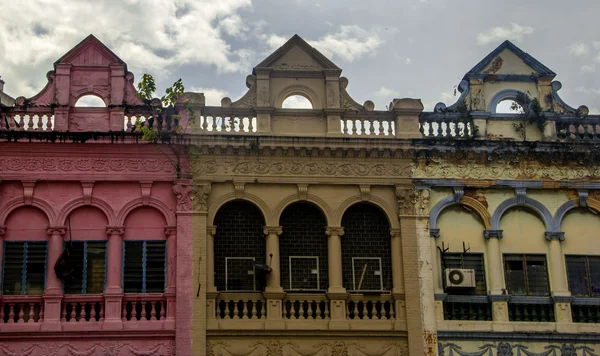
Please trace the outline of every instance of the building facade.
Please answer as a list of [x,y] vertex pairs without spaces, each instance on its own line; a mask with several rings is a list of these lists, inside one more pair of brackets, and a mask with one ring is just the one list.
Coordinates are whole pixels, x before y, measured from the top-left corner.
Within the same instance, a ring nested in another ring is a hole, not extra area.
[[[586,107],[572,108],[557,95],[561,86],[551,69],[506,41],[463,76],[456,104],[437,104],[433,112],[424,112],[420,99],[392,99],[388,110],[378,112],[370,100],[361,105],[347,93],[348,79],[341,76],[342,70],[296,35],[254,68],[245,81],[249,91],[236,102],[224,97],[219,108],[206,106],[201,93],[185,93],[180,99],[178,124],[190,129],[175,135],[174,119],[156,115],[150,104],[138,98],[127,65],[91,35],[55,63],[48,85],[34,98],[17,98],[14,107],[2,107],[0,174],[0,231],[3,242],[2,291],[0,298],[0,350],[7,355],[361,355],[600,355],[600,251],[595,239],[600,237],[600,168],[596,167],[599,116],[589,115]],[[164,134],[160,143],[143,142],[136,119]],[[309,100],[313,109],[284,109],[284,101],[297,94]],[[496,107],[509,99],[520,104],[523,114],[496,114]],[[82,108],[76,104],[86,94],[102,98],[105,108]],[[66,248],[70,253],[68,268],[55,263]]]

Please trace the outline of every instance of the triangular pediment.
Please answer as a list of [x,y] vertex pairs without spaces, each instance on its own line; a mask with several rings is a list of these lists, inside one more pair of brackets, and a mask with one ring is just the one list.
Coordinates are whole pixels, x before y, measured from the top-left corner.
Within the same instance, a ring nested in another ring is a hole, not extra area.
[[106,66],[115,64],[126,65],[123,61],[99,40],[91,34],[82,41],[58,60],[55,62],[55,66],[58,64],[71,64],[75,66]]
[[285,70],[330,70],[341,70],[339,67],[313,47],[311,46],[298,35],[294,35],[293,37],[254,68],[265,68]]
[[490,53],[467,73],[464,79],[469,79],[489,75],[507,75],[528,76],[533,74],[540,77],[553,77],[557,75],[554,72],[530,55],[519,48],[511,42],[507,40]]

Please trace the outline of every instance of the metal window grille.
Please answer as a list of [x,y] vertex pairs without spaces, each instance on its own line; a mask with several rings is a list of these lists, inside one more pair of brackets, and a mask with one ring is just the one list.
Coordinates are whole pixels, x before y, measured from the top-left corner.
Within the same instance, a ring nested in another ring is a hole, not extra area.
[[566,262],[568,282],[572,296],[595,297],[600,296],[600,256],[569,255],[565,256]]
[[290,290],[304,290],[302,291],[320,290],[319,260],[318,256],[289,256],[289,268]]
[[545,255],[518,255],[512,254],[504,256],[506,285],[509,293],[514,295],[543,296],[549,295],[549,283]]
[[[482,253],[445,253],[441,255],[442,267],[442,271],[448,268],[468,269],[472,269],[475,271],[476,287],[474,291],[475,295],[487,295],[487,290],[485,276],[484,261],[484,257]],[[465,291],[459,291],[463,293]]]
[[353,288],[354,291],[383,291],[382,259],[378,257],[352,257],[352,266]]
[[237,291],[256,291],[256,280],[254,270],[255,257],[225,257],[225,285],[226,291],[232,290]]

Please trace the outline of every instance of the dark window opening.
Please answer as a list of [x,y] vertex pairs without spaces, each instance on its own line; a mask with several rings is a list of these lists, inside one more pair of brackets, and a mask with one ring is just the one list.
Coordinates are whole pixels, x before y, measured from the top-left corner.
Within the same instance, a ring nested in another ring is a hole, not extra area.
[[566,256],[567,274],[570,292],[573,296],[586,297],[600,297],[600,256],[579,256],[572,255]]
[[462,295],[487,295],[487,290],[485,277],[484,256],[482,253],[443,253],[441,256],[441,262],[442,272],[447,269],[473,269],[475,272],[476,288],[452,288],[447,290],[447,294]]
[[123,281],[125,293],[163,293],[165,288],[166,278],[166,266],[167,254],[165,241],[124,241],[124,266]]
[[549,295],[549,286],[546,259],[545,255],[504,255],[506,285],[509,294],[514,295],[537,296],[545,296]]
[[42,295],[45,287],[47,248],[47,242],[5,242],[4,249],[3,280],[3,294],[8,295]]

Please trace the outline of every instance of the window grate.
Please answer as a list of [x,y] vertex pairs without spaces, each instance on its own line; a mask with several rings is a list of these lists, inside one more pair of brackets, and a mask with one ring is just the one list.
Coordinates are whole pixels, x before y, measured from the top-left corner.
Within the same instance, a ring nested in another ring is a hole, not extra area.
[[353,288],[354,291],[382,291],[383,289],[382,262],[380,257],[352,257],[352,266]]
[[124,260],[123,284],[125,293],[160,293],[164,292],[166,280],[166,241],[124,241],[124,252],[123,256]]
[[256,280],[254,270],[255,257],[225,257],[225,287],[226,291],[256,291]]
[[318,256],[289,256],[289,270],[290,290],[315,291],[320,290],[319,258]]
[[582,297],[600,297],[600,256],[569,255],[565,256],[567,268],[567,274],[569,286],[572,295]]
[[539,296],[545,296],[549,295],[549,283],[545,255],[504,255],[505,270],[506,286],[508,290],[509,294],[516,295]]
[[441,255],[442,271],[448,268],[465,269],[472,269],[475,271],[476,287],[474,290],[460,290],[460,293],[467,293],[477,295],[486,295],[487,291],[485,275],[484,256],[482,253],[444,253]]

